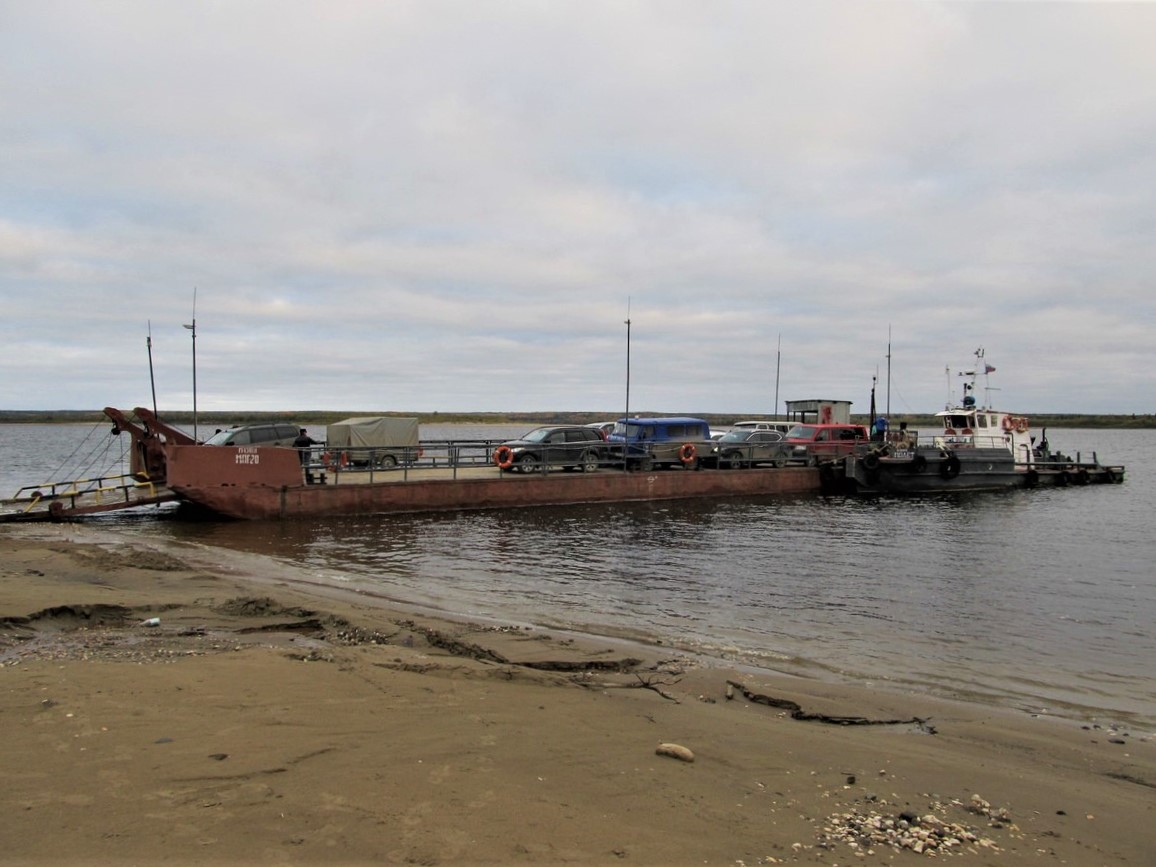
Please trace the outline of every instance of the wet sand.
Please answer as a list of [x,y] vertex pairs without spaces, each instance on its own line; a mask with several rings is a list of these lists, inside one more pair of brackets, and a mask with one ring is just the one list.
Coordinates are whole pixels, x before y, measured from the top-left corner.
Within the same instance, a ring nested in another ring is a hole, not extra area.
[[312,584],[308,575],[266,559],[176,543],[128,543],[89,525],[5,528],[0,534],[0,726],[5,784],[0,791],[0,864],[827,864],[915,863],[931,854],[974,865],[1132,865],[1156,863],[1156,743],[1150,734],[746,670],[674,653],[660,647],[429,616],[398,604]]

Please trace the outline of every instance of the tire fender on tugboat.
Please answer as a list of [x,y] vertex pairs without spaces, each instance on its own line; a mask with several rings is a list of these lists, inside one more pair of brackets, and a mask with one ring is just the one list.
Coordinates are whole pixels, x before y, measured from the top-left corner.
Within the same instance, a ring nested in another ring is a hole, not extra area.
[[958,476],[960,472],[961,466],[960,460],[954,452],[948,452],[940,466],[940,475],[945,479],[952,479]]

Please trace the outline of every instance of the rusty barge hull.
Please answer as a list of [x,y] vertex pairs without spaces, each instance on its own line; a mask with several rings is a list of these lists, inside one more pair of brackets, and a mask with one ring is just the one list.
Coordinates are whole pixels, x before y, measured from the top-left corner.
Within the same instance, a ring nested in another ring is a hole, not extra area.
[[494,468],[460,471],[447,478],[416,471],[379,474],[383,481],[329,479],[327,484],[306,484],[295,452],[285,449],[253,447],[198,447],[176,446],[168,450],[168,485],[180,499],[225,517],[246,520],[296,520],[372,514],[437,512],[612,502],[653,501],[698,498],[819,493],[820,481],[817,469],[803,467],[718,471],[667,470],[646,473],[607,468],[589,473],[508,474]]

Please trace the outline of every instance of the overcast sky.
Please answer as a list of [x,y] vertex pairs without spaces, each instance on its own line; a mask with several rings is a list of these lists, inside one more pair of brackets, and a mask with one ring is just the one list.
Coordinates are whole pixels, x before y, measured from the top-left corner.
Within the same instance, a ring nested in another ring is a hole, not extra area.
[[195,296],[197,405],[203,410],[496,411],[587,410],[621,414],[628,397],[631,411],[771,413],[778,399],[838,398],[866,413],[874,375],[882,408],[889,397],[893,413],[936,411],[959,392],[953,375],[984,347],[997,406],[1018,412],[1156,412],[1156,4],[711,2],[600,0],[360,2],[71,2],[0,0],[0,410],[151,406],[148,335],[160,410],[192,409]]

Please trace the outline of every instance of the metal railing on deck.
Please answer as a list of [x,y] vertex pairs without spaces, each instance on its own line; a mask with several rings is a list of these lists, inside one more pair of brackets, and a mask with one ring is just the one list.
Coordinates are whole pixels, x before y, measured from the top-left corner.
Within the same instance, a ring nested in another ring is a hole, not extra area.
[[[322,444],[297,451],[304,456],[302,467],[315,484],[338,480],[342,474],[364,474],[367,481],[398,479],[405,481],[412,470],[447,469],[455,479],[458,469],[496,467],[494,453],[505,440],[431,440],[421,442],[418,446],[333,448]],[[537,444],[515,454],[511,465],[525,471],[546,473],[553,469],[580,466],[584,457],[594,453],[598,467],[623,466],[622,447],[602,442],[567,443]]]
[[451,469],[455,478],[457,469],[493,466],[492,452],[502,442],[493,440],[432,440],[421,442],[418,446],[376,447],[329,447],[324,444],[298,450],[303,456],[302,465],[306,472],[323,477],[330,474],[336,477],[346,473],[368,474],[368,482],[379,476],[408,478],[409,470],[426,469]]

